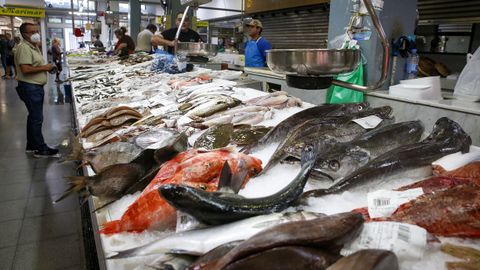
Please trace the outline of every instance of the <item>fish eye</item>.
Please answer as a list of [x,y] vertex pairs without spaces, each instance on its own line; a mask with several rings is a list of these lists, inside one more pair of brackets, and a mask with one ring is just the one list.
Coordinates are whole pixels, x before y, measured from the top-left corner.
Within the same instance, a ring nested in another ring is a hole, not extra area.
[[360,111],[363,110],[363,106],[361,105],[359,105],[358,107],[358,111],[359,109]]
[[306,151],[310,152],[313,151],[313,146],[312,145],[308,145],[307,147],[306,145]]
[[337,170],[340,168],[340,163],[336,160],[330,160],[328,166],[329,164],[329,168],[336,171]]

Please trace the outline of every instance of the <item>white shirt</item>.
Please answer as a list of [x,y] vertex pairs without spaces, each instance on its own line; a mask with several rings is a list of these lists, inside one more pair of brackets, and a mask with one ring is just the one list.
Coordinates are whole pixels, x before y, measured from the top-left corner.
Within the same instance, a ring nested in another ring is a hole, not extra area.
[[138,51],[150,52],[152,50],[151,39],[153,37],[153,33],[149,30],[147,29],[145,29],[139,33],[137,37],[137,46],[135,50]]

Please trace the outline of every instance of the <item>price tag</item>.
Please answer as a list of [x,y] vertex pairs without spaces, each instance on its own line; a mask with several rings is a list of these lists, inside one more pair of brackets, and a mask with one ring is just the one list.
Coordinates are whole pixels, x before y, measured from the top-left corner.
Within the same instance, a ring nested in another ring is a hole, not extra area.
[[409,189],[411,190],[402,191],[380,190],[373,192],[367,193],[368,210],[370,217],[375,218],[384,217],[388,217],[402,204],[414,199],[423,194],[423,189],[421,188]]
[[351,120],[366,129],[372,129],[376,127],[381,123],[383,119],[380,118],[380,117],[373,115],[362,118]]
[[392,222],[373,222],[364,224],[363,230],[357,238],[350,243],[346,244],[340,252],[341,255],[346,256],[363,249],[382,249],[389,250],[395,253],[399,258],[404,260],[421,259],[426,248],[427,240],[427,234],[426,230],[418,226],[404,223]]

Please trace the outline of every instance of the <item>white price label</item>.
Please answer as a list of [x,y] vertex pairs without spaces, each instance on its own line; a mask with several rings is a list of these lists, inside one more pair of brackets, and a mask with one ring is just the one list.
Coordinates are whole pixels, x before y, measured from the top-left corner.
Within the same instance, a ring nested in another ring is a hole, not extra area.
[[373,115],[362,118],[351,120],[366,129],[372,129],[376,127],[381,123],[383,119],[380,118],[380,117]]
[[400,258],[404,260],[421,259],[426,248],[427,240],[427,234],[426,230],[418,226],[404,223],[390,222],[372,222],[364,224],[363,230],[357,238],[350,243],[346,244],[340,252],[341,255],[346,256],[363,249],[383,249],[392,251]]
[[375,218],[384,217],[388,217],[401,205],[409,201],[414,199],[423,194],[423,189],[421,188],[409,189],[411,190],[402,191],[380,190],[373,192],[367,193],[368,210],[370,217]]

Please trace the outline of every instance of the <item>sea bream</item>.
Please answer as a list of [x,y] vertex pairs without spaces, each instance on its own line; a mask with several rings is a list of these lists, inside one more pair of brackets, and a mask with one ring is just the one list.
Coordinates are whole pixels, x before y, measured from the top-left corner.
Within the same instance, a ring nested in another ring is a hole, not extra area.
[[420,121],[409,121],[387,125],[377,128],[361,135],[353,140],[348,142],[335,144],[325,153],[320,154],[315,167],[312,173],[312,177],[334,181],[348,175],[354,171],[367,164],[370,160],[374,159],[382,154],[401,146],[415,143],[419,141],[424,131],[424,128]]
[[[327,189],[320,189],[308,191],[302,195],[303,200],[311,197],[322,196],[326,194],[335,193],[356,186],[365,185],[367,181],[372,185],[378,182],[374,180],[385,181],[393,177],[404,177],[411,174],[412,171],[416,173],[416,177],[421,177],[431,175],[431,163],[443,156],[460,151],[464,152],[468,152],[472,141],[469,135],[455,122],[445,117],[437,120],[429,136],[420,142],[402,146],[381,155],[366,164],[345,177],[340,179]],[[422,172],[422,176],[417,174]]]
[[306,212],[287,212],[283,213],[275,213],[267,215],[258,216],[218,226],[192,230],[178,233],[172,235],[152,242],[146,245],[123,251],[116,251],[119,253],[108,258],[112,259],[139,256],[144,256],[168,252],[195,255],[202,255],[224,244],[234,241],[245,240],[265,229],[281,224],[295,221],[308,220],[324,216],[321,214]]

